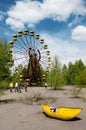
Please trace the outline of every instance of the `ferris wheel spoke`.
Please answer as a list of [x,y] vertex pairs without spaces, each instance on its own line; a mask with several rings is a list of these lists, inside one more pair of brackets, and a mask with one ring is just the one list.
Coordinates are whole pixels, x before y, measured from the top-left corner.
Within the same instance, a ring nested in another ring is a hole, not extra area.
[[28,40],[27,35],[24,35],[24,36],[26,40],[26,44],[27,42],[26,47],[28,48],[32,47],[30,45],[30,40]]
[[41,55],[42,59],[44,58],[47,59],[47,56],[45,55]]
[[32,47],[30,41],[30,36],[25,35],[26,40],[28,44],[28,47],[31,48]]
[[42,61],[41,60],[42,67],[46,69],[46,62]]
[[43,45],[39,44],[37,44],[37,48],[39,49],[43,47]]
[[40,52],[42,50],[44,50],[44,46],[40,46],[39,48]]
[[27,60],[22,61],[21,59],[16,59],[15,62],[15,64],[18,64],[15,66],[21,65],[19,64],[26,65],[27,65]]
[[28,55],[28,50],[17,49],[17,47],[14,52],[15,53],[19,53],[24,55]]
[[39,46],[39,41],[37,41],[36,45],[36,49],[40,49],[39,48],[40,44]]
[[17,49],[21,50],[22,51],[26,51],[28,49],[22,46],[24,45],[20,44],[22,43],[17,40],[14,45],[14,48]]
[[[22,62],[18,63],[17,62],[15,63],[16,68],[20,65],[26,66],[26,62]],[[16,64],[17,63],[17,66]]]
[[17,60],[22,59],[27,57],[20,57],[22,58],[17,58],[13,60]]
[[36,39],[35,37],[35,49],[37,49],[37,47],[39,44],[39,39]]
[[25,35],[21,37],[21,41],[22,40],[25,47],[28,48],[29,48],[29,41],[27,41],[27,39]]
[[30,44],[33,49],[36,49],[34,48],[34,44],[35,42],[34,37],[30,37]]
[[27,53],[27,50],[25,50],[22,48],[16,47],[15,45],[14,50],[15,48],[15,52],[19,52],[25,54],[23,53]]
[[42,54],[46,54],[46,51],[42,52],[40,53]]
[[22,48],[26,50],[27,48],[25,45],[24,41],[20,38],[16,41],[19,43]]
[[[21,55],[21,52],[19,51],[15,51],[14,54],[17,55]],[[22,55],[26,56],[26,54],[22,52]]]
[[41,60],[39,61],[45,64],[47,64],[47,61],[43,60]]
[[21,59],[23,61],[25,58],[28,62],[28,57],[27,59],[25,55],[21,55],[19,54],[14,56],[14,60],[18,60]]

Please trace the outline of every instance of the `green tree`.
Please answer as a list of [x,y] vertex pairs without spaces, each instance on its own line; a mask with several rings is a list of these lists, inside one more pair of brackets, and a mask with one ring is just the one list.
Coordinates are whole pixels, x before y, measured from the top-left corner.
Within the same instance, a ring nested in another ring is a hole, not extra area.
[[86,85],[86,69],[85,69],[79,73],[80,74],[76,76],[74,82],[75,80],[75,84],[78,85]]
[[61,88],[64,84],[64,78],[62,74],[61,65],[61,63],[59,61],[57,56],[55,56],[53,62],[52,63],[52,67],[50,72],[49,73],[48,78],[48,82],[50,86],[54,89],[61,89]]
[[71,84],[69,85],[73,84],[74,76],[74,67],[72,62],[69,62],[68,66],[67,79],[68,84]]
[[74,64],[71,62],[70,61],[68,65],[68,69],[67,78],[68,84],[75,85],[76,85],[76,82],[75,77],[79,75],[81,71],[83,71],[85,67],[84,66],[84,65],[81,59],[79,60],[77,60]]
[[75,75],[78,75],[82,70],[83,72],[84,66],[84,65],[81,59],[79,60],[77,60],[74,65],[74,69]]
[[66,65],[64,64],[62,68],[62,74],[64,79],[64,83],[67,85],[68,84],[67,77],[68,69]]
[[[4,40],[0,40],[0,86],[4,86],[3,85],[2,83],[8,80],[10,80],[10,73],[11,75],[10,70],[9,61],[10,61],[12,57],[11,56],[9,53],[9,48],[7,42]],[[4,84],[6,84],[5,82]]]

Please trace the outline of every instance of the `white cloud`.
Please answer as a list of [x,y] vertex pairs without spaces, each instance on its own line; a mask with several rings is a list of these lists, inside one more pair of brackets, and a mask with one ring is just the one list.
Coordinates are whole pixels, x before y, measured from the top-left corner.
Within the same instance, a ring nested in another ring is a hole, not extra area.
[[[33,2],[29,0],[30,1],[25,1],[27,0],[23,1],[20,1],[16,2],[16,6],[12,6],[8,12],[7,11],[8,17],[6,21],[6,23],[12,26],[13,25],[15,24],[15,28],[19,27],[17,26],[16,26],[15,22],[16,20],[22,23],[24,27],[24,24],[28,24],[30,27],[34,25],[36,23],[40,21],[43,17],[41,13],[40,4],[39,2],[35,1],[33,1]],[[10,21],[8,22],[9,17],[11,20],[11,24]],[[13,21],[13,24],[12,23]]]
[[41,35],[45,38],[43,39],[46,39],[45,43],[49,44],[48,45],[48,47],[50,51],[52,58],[56,55],[58,56],[60,61],[61,61],[62,64],[68,64],[70,61],[74,63],[76,60],[82,59],[85,64],[86,58],[86,53],[84,49],[81,49],[83,48],[83,44],[81,48],[79,45],[78,43],[77,45],[74,43],[69,42],[71,41],[61,40],[63,39],[58,39],[58,35],[57,37],[55,36],[51,36],[47,34],[42,33]]
[[78,15],[79,14],[84,15],[82,14],[86,13],[86,10],[84,6],[83,5],[82,0],[70,0],[72,1],[67,0],[63,1],[65,0],[44,0],[44,3],[42,5],[43,12],[45,12],[46,17],[49,17],[55,20],[59,21],[63,21],[67,20],[67,17],[68,19],[70,15],[73,14]]
[[7,24],[10,24],[11,28],[16,29],[14,28],[23,29],[24,28],[24,24],[20,21],[16,19],[8,18],[6,21]]
[[84,19],[84,17],[76,16],[75,19],[74,19],[69,23],[68,24],[69,27],[72,27],[74,24],[74,26],[81,23]]
[[2,21],[4,17],[5,13],[1,11],[0,12],[0,21]]
[[78,26],[72,30],[72,38],[73,40],[82,41],[86,41],[86,26],[80,25]]
[[0,21],[2,21],[3,17],[4,16],[0,15]]
[[[43,0],[43,3],[40,2],[35,0],[35,1],[28,0],[25,0],[21,1],[17,1],[15,6],[14,4],[8,11],[7,13],[8,15],[8,19],[7,17],[6,23],[12,26],[16,20],[22,23],[24,27],[24,24],[29,24],[27,25],[31,24],[29,25],[35,24],[42,20],[46,18],[48,18],[58,21],[65,21],[69,18],[71,14],[80,15],[84,15],[86,13],[86,9],[83,3],[83,0],[70,0],[72,1],[67,0],[63,1],[65,0]],[[11,19],[12,19],[10,24],[10,21],[8,22],[9,17]],[[12,20],[14,21],[12,25]],[[16,28],[16,24],[14,27]]]
[[35,28],[35,24],[28,24],[28,27],[33,28]]

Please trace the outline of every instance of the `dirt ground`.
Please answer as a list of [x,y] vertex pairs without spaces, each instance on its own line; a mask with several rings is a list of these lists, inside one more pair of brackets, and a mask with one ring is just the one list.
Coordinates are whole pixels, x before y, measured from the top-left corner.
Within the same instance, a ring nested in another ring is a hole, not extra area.
[[[15,93],[13,89],[13,91],[11,94],[9,90],[8,90],[4,92],[4,95],[0,96],[0,130],[59,130],[57,129],[62,130],[86,130],[86,93],[86,89],[82,89],[81,92],[81,93],[78,98],[74,98],[74,95],[71,95],[71,89],[73,89],[73,87],[71,86],[64,86],[64,89],[62,90],[52,90],[49,88],[46,90],[45,88],[39,87],[33,87],[31,88],[29,87],[27,92],[24,91],[24,89],[22,89],[22,93]],[[79,107],[83,108],[83,110],[78,116],[76,119],[69,121],[64,121],[47,117],[44,115],[42,109],[40,105],[42,103],[47,103],[50,105],[57,107],[63,106],[66,107]],[[44,97],[45,100],[38,100],[42,98],[37,99],[38,101],[35,100],[35,96]],[[4,104],[4,101],[9,100],[14,98],[15,102],[5,102]],[[30,101],[31,99],[31,103]]]

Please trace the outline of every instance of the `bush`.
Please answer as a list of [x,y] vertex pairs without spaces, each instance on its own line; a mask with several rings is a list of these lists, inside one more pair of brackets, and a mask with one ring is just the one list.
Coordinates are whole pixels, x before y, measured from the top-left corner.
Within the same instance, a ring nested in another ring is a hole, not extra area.
[[73,86],[75,87],[71,90],[71,94],[76,98],[79,97],[80,92],[81,94],[81,89],[83,88],[79,87],[80,88]]
[[0,84],[0,89],[4,90],[4,89],[8,88],[9,84],[7,81],[1,81]]

